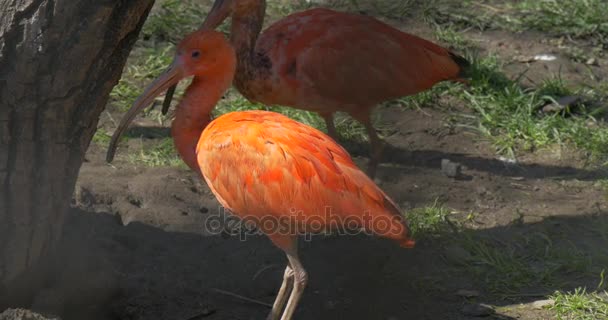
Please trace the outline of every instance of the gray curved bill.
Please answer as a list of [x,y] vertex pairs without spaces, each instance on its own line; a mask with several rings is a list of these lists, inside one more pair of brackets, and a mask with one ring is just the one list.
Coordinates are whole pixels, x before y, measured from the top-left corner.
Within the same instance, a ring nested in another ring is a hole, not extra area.
[[177,84],[181,78],[180,71],[175,62],[174,62],[164,73],[148,86],[144,92],[140,95],[131,108],[123,117],[118,127],[111,138],[106,157],[106,161],[109,163],[113,161],[119,138],[126,130],[137,114],[153,102],[155,98],[165,90],[172,86]]

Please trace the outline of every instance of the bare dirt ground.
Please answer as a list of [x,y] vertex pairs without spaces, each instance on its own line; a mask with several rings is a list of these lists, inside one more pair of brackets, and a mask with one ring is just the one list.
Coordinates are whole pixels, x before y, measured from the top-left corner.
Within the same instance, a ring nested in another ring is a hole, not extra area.
[[[185,319],[263,319],[270,308],[222,293],[229,292],[271,304],[280,283],[286,259],[264,236],[250,236],[246,242],[225,234],[212,234],[205,231],[205,220],[218,211],[218,204],[203,181],[186,168],[135,166],[125,160],[126,148],[119,149],[119,156],[112,166],[104,163],[106,145],[92,144],[81,171],[60,255],[55,266],[59,274],[38,297],[34,305],[40,309],[60,313],[64,319]],[[608,214],[607,193],[601,181],[608,178],[607,171],[585,161],[579,154],[565,150],[547,150],[521,155],[514,164],[498,157],[492,147],[477,133],[454,125],[449,119],[468,112],[466,106],[414,110],[394,106],[378,109],[388,145],[384,163],[378,171],[378,184],[406,210],[431,205],[437,200],[452,211],[453,220],[462,221],[469,237],[505,244],[505,250],[531,248],[531,256],[547,246],[562,248],[577,247],[577,255],[596,259],[595,253],[608,249]],[[402,249],[387,240],[361,236],[352,237],[318,236],[310,242],[301,242],[300,253],[311,280],[297,312],[297,319],[472,319],[477,317],[468,307],[480,303],[492,305],[495,313],[487,315],[492,319],[552,319],[551,311],[536,308],[531,304],[558,290],[569,290],[581,286],[595,287],[601,267],[593,276],[573,270],[560,270],[550,282],[525,285],[509,292],[495,289],[495,281],[519,281],[511,274],[493,275],[462,264],[471,255],[469,247],[451,238],[421,238],[413,250]],[[518,35],[500,31],[470,32],[469,37],[478,39],[483,49],[509,58],[518,54],[560,53],[539,34],[529,33]],[[526,75],[530,84],[557,72],[570,81],[583,83],[588,79],[580,74],[586,66],[561,57],[557,61],[533,63]],[[457,179],[447,177],[441,170],[442,158],[463,164],[463,175]],[[345,145],[363,167],[366,160],[366,146],[346,141]],[[408,22],[400,25],[402,29],[430,38],[431,31],[421,23]],[[510,76],[518,75],[524,66],[521,62],[514,62],[505,68]],[[111,133],[115,128],[105,115],[101,122]],[[598,77],[606,77],[606,68],[592,68]],[[475,290],[474,297],[463,297],[459,290]],[[539,259],[530,268],[550,268]],[[157,128],[153,132],[168,136],[167,129]]]

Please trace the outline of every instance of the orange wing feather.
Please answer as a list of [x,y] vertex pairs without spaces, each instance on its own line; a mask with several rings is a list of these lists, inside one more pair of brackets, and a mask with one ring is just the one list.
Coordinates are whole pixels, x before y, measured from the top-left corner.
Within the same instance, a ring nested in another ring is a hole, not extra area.
[[[222,205],[241,218],[262,220],[268,218],[283,222],[286,216],[292,218],[282,226],[290,229],[297,228],[301,232],[319,224],[328,229],[332,223],[342,224],[348,219],[358,227],[379,235],[397,240],[405,247],[414,244],[408,237],[407,225],[402,221],[399,209],[392,200],[355,165],[347,152],[324,133],[277,113],[264,111],[246,111],[225,114],[214,120],[203,132],[197,147],[198,163],[203,176]],[[260,227],[272,239],[277,230],[270,230]]]
[[437,82],[445,80],[458,80],[461,75],[461,67],[457,57],[447,50],[421,38],[400,31],[371,17],[340,12],[319,8],[293,14],[270,26],[261,36],[256,45],[256,51],[268,53],[273,63],[274,83],[281,83],[280,87],[289,95],[280,98],[271,95],[271,101],[265,101],[263,92],[257,100],[270,104],[283,104],[315,111],[334,111],[339,110],[354,113],[362,107],[371,107],[385,100],[413,94],[430,88]]

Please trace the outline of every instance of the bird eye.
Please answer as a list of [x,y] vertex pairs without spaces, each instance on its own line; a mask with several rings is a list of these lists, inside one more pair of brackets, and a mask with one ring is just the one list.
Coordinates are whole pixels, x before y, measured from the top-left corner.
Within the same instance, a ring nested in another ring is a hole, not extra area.
[[200,51],[196,50],[194,51],[193,51],[191,55],[193,59],[194,58],[198,58],[200,55]]

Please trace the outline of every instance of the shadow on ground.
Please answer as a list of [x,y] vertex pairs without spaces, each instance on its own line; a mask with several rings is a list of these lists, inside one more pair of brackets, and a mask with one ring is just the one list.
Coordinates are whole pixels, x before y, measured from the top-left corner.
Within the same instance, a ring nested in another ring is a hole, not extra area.
[[[303,262],[309,273],[310,281],[297,313],[297,319],[470,319],[461,311],[465,305],[480,302],[498,306],[498,312],[490,319],[516,319],[518,312],[500,307],[539,300],[556,290],[570,290],[579,286],[595,287],[600,270],[608,265],[606,257],[608,217],[578,214],[576,217],[552,217],[540,222],[446,234],[437,238],[419,239],[416,249],[401,249],[390,241],[366,236],[340,236],[316,237],[310,242],[300,242],[300,251]],[[137,222],[123,227],[113,215],[74,210],[70,213],[56,271],[57,275],[37,302],[39,308],[59,309],[65,319],[263,319],[270,309],[215,291],[220,289],[271,304],[280,283],[286,259],[265,237],[257,236],[241,241],[236,237],[206,236],[166,231]],[[478,297],[468,299],[455,294],[460,289],[479,291]],[[488,250],[475,249],[476,245],[486,245]],[[552,252],[566,255],[556,260]],[[542,252],[549,252],[551,256],[542,257]],[[511,257],[516,261],[499,261]],[[570,261],[570,254],[578,261]]]
[[[597,169],[583,169],[567,166],[540,164],[526,164],[520,163],[514,164],[499,160],[457,152],[446,152],[438,150],[408,150],[402,147],[387,144],[383,151],[383,162],[398,166],[395,170],[402,171],[401,167],[441,168],[441,159],[448,159],[479,171],[507,177],[521,177],[529,179],[550,179],[594,181],[608,179],[608,169],[603,168]],[[170,138],[170,128],[160,127],[133,126],[126,132],[125,136],[133,138],[140,137],[151,139],[158,138]],[[353,156],[362,156],[367,157],[369,153],[369,144],[365,142],[349,141],[340,141]],[[389,173],[393,171],[390,166],[383,166],[383,170]]]

